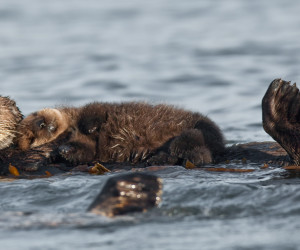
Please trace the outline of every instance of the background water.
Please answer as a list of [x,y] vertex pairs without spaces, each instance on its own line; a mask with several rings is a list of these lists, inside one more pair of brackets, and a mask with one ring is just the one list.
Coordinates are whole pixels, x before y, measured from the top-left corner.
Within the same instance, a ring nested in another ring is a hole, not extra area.
[[[299,80],[300,52],[300,2],[292,0],[213,1],[199,0],[106,1],[102,0],[53,0],[49,1],[29,0],[0,0],[0,94],[12,96],[25,114],[44,107],[59,105],[80,105],[94,100],[103,101],[123,101],[142,100],[168,103],[207,114],[220,125],[229,143],[271,140],[261,127],[261,99],[269,83],[275,78],[295,81]],[[88,214],[84,212],[108,177],[82,175],[60,176],[36,180],[22,180],[0,183],[0,239],[1,249],[136,249],[299,249],[300,211],[300,178],[290,176],[280,169],[259,170],[259,164],[244,165],[258,170],[252,173],[237,174],[223,173],[209,173],[197,170],[189,171],[176,166],[156,173],[164,180],[163,204],[149,213],[109,219]]]

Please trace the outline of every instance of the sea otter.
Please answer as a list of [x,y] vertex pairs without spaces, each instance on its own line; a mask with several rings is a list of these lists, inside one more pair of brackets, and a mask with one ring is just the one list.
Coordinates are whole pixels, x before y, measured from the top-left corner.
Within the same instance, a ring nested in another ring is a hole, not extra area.
[[57,150],[59,157],[74,165],[96,161],[108,163],[117,162],[129,163],[133,164],[142,163],[149,165],[182,164],[186,159],[197,165],[201,165],[215,162],[215,158],[223,154],[225,150],[223,135],[217,125],[208,118],[200,114],[187,111],[167,105],[154,105],[133,102],[117,104],[99,103],[95,102],[79,108],[44,109],[28,116],[21,122],[18,131],[18,144],[22,150],[36,147],[55,140],[59,136],[63,134],[62,138],[67,135],[68,139],[63,140]]

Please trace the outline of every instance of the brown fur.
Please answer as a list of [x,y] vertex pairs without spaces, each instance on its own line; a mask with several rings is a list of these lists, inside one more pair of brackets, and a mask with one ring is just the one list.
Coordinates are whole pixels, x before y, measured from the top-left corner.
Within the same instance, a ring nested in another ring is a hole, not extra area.
[[188,160],[192,161],[196,164],[203,164],[213,162],[216,155],[221,155],[224,150],[224,143],[222,135],[219,129],[209,118],[205,117],[200,114],[187,111],[167,105],[151,105],[144,103],[135,103],[130,103],[115,104],[101,103],[94,103],[84,106],[79,112],[77,126],[71,139],[59,148],[59,154],[65,159],[74,163],[81,163],[96,160],[102,162],[130,162],[134,164],[142,162],[146,162],[151,165],[158,164],[177,164],[184,160]]
[[55,109],[51,108],[47,108],[31,114],[24,119],[18,126],[18,145],[20,149],[25,150],[39,146],[45,144],[54,140],[60,135],[68,129],[74,127],[74,122],[76,122],[78,110],[71,108],[59,108]]
[[136,103],[132,102],[119,104],[99,103],[92,103],[80,108],[45,109],[32,114],[25,118],[21,123],[19,127],[20,136],[18,142],[19,148],[24,150],[36,147],[55,140],[58,136],[67,131],[71,133],[58,149],[58,158],[62,158],[73,164],[85,163],[97,160],[103,162],[130,162],[134,164],[144,162],[151,164],[177,164],[184,160],[189,160],[197,164],[212,163],[216,155],[222,154],[224,150],[224,143],[222,135],[218,127],[209,119],[200,114],[187,111],[167,105],[152,105],[144,103]]
[[13,142],[16,136],[16,129],[18,124],[22,119],[22,115],[15,102],[9,98],[0,96],[0,150],[8,147],[13,144]]
[[[19,137],[19,146],[22,139],[26,142],[24,148],[31,148],[30,150],[22,151],[13,147],[0,150],[0,174],[7,174],[10,163],[27,173],[44,174],[46,170],[54,173],[69,170],[62,162],[70,163],[74,165],[95,160],[114,163],[105,165],[126,167],[129,163],[140,164],[175,164],[186,159],[193,159],[200,164],[213,161],[220,162],[233,159],[245,159],[255,162],[272,162],[281,166],[290,163],[285,153],[276,143],[256,143],[234,146],[226,149],[223,156],[224,147],[222,135],[217,126],[207,118],[199,114],[186,111],[165,105],[154,106],[142,103],[109,104],[105,103],[93,103],[80,108],[59,108],[68,118],[63,122],[68,125],[68,129],[61,129],[58,122],[55,126],[56,132],[38,131],[52,124],[56,119],[52,112],[40,111],[31,115],[22,122],[17,133],[13,128],[22,117],[14,102],[5,97],[0,97],[0,116],[2,120],[7,121],[6,117],[18,117],[8,130],[5,122],[0,125],[0,145],[3,145],[3,138],[7,138],[7,130],[14,136],[18,133],[25,133]],[[300,108],[299,89],[282,80],[277,79],[272,82],[265,95],[262,103],[264,128],[271,136],[283,146],[295,164],[300,164],[299,141]],[[35,139],[41,145],[33,148]],[[45,125],[40,127],[42,119],[46,120]],[[9,143],[4,145],[11,144],[12,139],[8,139]],[[114,162],[125,162],[125,164],[118,164]]]

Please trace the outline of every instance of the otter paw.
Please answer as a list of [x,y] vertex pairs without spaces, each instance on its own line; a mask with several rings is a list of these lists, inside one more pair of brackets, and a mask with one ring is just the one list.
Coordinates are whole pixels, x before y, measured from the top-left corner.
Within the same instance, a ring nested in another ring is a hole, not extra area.
[[65,144],[58,147],[58,155],[59,155],[58,159],[63,159],[63,161],[67,161],[67,162],[72,164],[72,165],[89,163],[95,160],[95,151],[94,149],[89,147],[85,144],[75,143],[70,142],[72,143]]
[[70,145],[62,145],[58,147],[58,153],[60,157],[67,161],[72,162],[74,158],[75,152],[76,154],[76,149]]
[[174,165],[178,164],[178,158],[170,155],[171,154],[166,153],[162,151],[160,152],[159,152],[155,155],[151,157],[146,161],[146,165],[151,166],[155,166],[170,165]]
[[129,213],[134,212],[143,212],[158,205],[161,201],[162,189],[162,184],[161,179],[153,175],[146,174],[140,173],[129,173],[131,174],[120,175],[109,178],[102,190],[88,209],[88,211],[93,213],[102,215],[112,217],[116,215],[120,215]]
[[199,166],[212,163],[212,158],[210,150],[204,146],[200,147],[196,147],[191,149],[183,148],[178,148],[178,147],[172,152],[173,156],[177,155],[178,159],[177,161],[181,163],[183,163],[187,161],[187,160],[193,163],[194,165]]
[[192,161],[191,162],[196,165],[200,165],[207,164],[212,162],[212,156],[210,151],[204,143],[203,135],[200,130],[195,129],[191,129],[183,132],[180,136],[176,137],[171,143],[169,149],[171,156],[178,158],[178,162],[183,162],[186,160]]

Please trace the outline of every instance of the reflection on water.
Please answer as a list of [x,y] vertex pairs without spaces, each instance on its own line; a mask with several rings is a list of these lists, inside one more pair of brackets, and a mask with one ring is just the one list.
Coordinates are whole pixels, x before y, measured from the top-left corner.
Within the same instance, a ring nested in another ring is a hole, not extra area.
[[[229,143],[271,140],[263,131],[261,124],[261,99],[269,83],[276,77],[297,81],[299,77],[300,51],[299,41],[300,3],[290,0],[284,1],[243,1],[231,0],[224,2],[187,0],[119,1],[92,0],[78,1],[2,0],[0,7],[0,94],[14,97],[24,114],[47,106],[64,105],[80,105],[94,100],[113,101],[144,100],[155,103],[159,102],[170,103],[208,115],[220,125]],[[3,249],[21,249],[13,237],[21,240],[23,249],[41,248],[60,249],[95,249],[103,245],[107,249],[139,249],[142,244],[144,248],[171,249],[198,249],[200,245],[204,249],[296,249],[300,243],[297,233],[299,226],[299,176],[286,176],[285,171],[278,169],[260,170],[244,174],[210,173],[202,171],[189,171],[175,167],[158,173],[164,180],[164,201],[161,207],[146,214],[114,219],[101,218],[86,214],[85,210],[107,177],[75,176],[62,176],[39,180],[22,180],[0,183],[1,195],[0,238]],[[261,167],[254,164],[245,167]]]

